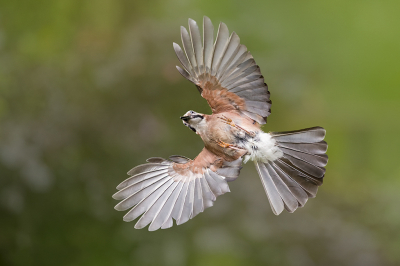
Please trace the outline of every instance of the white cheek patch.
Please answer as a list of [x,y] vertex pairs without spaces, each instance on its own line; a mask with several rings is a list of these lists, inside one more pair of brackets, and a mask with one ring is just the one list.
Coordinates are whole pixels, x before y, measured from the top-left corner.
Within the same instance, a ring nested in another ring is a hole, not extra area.
[[196,129],[197,133],[202,132],[204,132],[206,130],[207,124],[205,120],[206,119],[200,119],[200,117],[198,121],[192,121],[195,123],[191,123],[191,126]]

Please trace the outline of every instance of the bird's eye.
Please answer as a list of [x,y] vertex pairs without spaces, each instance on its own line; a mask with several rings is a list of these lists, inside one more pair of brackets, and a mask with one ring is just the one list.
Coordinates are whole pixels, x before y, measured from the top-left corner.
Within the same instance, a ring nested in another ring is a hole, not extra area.
[[195,111],[190,111],[191,114],[195,113],[193,112]]

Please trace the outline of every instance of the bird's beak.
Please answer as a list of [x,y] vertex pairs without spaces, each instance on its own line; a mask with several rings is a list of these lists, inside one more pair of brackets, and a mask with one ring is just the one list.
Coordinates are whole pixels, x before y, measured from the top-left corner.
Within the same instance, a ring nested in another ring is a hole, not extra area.
[[186,121],[190,120],[190,116],[182,116],[179,118],[183,120]]

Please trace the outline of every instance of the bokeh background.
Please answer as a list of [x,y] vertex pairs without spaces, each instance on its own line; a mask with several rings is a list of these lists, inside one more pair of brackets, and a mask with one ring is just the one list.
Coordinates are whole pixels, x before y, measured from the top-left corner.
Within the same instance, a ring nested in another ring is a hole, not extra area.
[[[116,265],[196,265],[294,265],[400,265],[400,167],[399,161],[400,109],[400,4],[399,0],[331,1],[262,1],[104,0],[0,0],[0,265],[39,265]],[[317,196],[293,214],[273,215],[262,186],[252,164],[246,165],[239,179],[231,184],[231,192],[219,198],[214,206],[184,225],[154,232],[134,229],[134,223],[122,222],[123,213],[114,210],[115,201],[111,198],[117,184],[126,178],[126,172],[149,157],[179,154],[194,158],[203,146],[199,137],[182,125],[179,117],[189,109],[210,114],[210,109],[192,84],[180,76],[175,67],[178,63],[171,42],[180,42],[179,26],[186,26],[189,16],[201,24],[203,15],[208,15],[216,26],[221,20],[240,36],[259,64],[271,91],[272,113],[264,130],[269,131],[294,130],[318,125],[327,128],[328,154],[330,158],[324,183]]]

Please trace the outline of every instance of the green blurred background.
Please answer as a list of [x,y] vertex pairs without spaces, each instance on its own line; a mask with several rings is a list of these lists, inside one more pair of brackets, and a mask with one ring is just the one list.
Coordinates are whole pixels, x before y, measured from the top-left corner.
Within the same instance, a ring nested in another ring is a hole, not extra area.
[[[399,161],[400,109],[400,1],[318,1],[240,1],[194,1],[172,0],[145,1],[123,0],[0,0],[0,265],[97,265],[196,265],[295,265],[400,265],[400,167]],[[179,26],[186,26],[189,16],[201,24],[203,15],[209,16],[216,27],[221,20],[238,34],[259,64],[271,91],[273,106],[265,131],[280,131],[322,126],[327,129],[328,154],[330,158],[324,183],[317,196],[293,214],[273,215],[261,184],[252,164],[246,165],[239,179],[230,184],[232,192],[220,197],[214,206],[184,225],[154,232],[134,229],[134,223],[122,222],[123,213],[114,210],[115,201],[111,197],[129,169],[150,157],[180,154],[194,158],[203,146],[199,137],[182,125],[179,117],[189,109],[210,114],[210,109],[192,84],[181,77],[174,67],[178,64],[171,42],[180,42]]]

